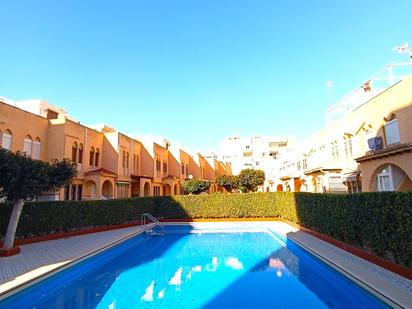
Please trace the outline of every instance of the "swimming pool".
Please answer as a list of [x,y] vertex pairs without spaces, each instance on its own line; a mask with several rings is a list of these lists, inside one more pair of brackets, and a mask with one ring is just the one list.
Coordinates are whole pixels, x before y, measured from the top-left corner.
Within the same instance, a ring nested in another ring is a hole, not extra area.
[[230,230],[196,229],[186,226],[166,226],[166,236],[151,236],[140,234],[118,245],[84,261],[0,302],[0,308],[233,308],[374,308],[384,308],[385,304],[304,250],[296,244],[267,229],[236,229]]

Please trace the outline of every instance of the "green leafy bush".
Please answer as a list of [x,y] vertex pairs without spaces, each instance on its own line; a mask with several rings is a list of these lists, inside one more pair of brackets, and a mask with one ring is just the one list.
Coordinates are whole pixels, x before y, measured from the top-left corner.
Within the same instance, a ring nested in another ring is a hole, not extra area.
[[[195,195],[167,197],[153,197],[100,201],[60,202],[27,203],[23,210],[17,232],[18,237],[25,237],[133,222],[139,220],[142,213],[148,212],[159,218],[190,219],[203,218],[279,218],[296,223],[339,240],[365,249],[387,259],[412,268],[412,192],[379,192],[348,195],[278,192],[274,193]],[[11,205],[3,204],[0,208],[0,234],[4,235],[11,210]]]
[[184,190],[186,193],[195,194],[199,194],[209,189],[210,185],[210,182],[206,180],[194,179],[190,179],[192,180],[188,180],[184,181],[182,185]]
[[265,180],[265,175],[264,171],[260,170],[248,169],[243,169],[239,174],[237,177],[239,187],[242,191],[243,192],[248,192],[252,191],[253,192],[257,191],[259,186],[263,185]]
[[235,189],[237,189],[239,188],[239,184],[238,177],[233,175],[221,175],[216,177],[215,181],[217,185],[226,189],[226,191],[231,192]]

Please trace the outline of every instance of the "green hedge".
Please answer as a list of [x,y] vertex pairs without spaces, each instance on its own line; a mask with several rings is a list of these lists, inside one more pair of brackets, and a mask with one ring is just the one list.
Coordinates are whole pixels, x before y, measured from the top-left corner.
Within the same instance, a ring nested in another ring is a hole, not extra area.
[[[142,213],[148,212],[158,217],[183,219],[198,218],[253,218],[266,217],[285,219],[353,245],[363,248],[380,256],[408,267],[412,269],[412,192],[397,192],[365,193],[345,195],[277,192],[275,193],[229,194],[218,194],[194,196],[154,197],[103,201],[57,202],[27,203],[24,207],[17,231],[17,237],[25,237],[126,223],[139,220]],[[11,206],[3,204],[0,208],[0,233],[4,237]]]

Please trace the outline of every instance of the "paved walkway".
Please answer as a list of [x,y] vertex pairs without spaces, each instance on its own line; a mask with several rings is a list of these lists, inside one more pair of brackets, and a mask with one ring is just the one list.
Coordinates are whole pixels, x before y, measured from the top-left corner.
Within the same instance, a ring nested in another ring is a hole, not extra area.
[[21,253],[17,255],[9,257],[0,257],[0,293],[1,294],[22,284],[55,269],[87,255],[115,242],[127,237],[141,230],[141,227],[130,227],[128,228],[120,229],[84,235],[30,244],[21,246]]
[[350,277],[359,283],[360,280],[362,286],[374,294],[378,294],[382,297],[394,301],[393,307],[397,305],[406,308],[412,308],[412,280],[408,279],[363,259],[317,238],[307,233],[300,231],[287,233],[287,237],[298,243],[303,247],[319,257],[325,262],[346,276]]

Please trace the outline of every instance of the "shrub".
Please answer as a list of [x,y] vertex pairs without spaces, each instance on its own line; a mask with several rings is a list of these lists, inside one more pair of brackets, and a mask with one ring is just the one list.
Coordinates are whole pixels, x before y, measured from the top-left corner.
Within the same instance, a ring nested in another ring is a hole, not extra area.
[[[23,210],[17,232],[18,237],[32,236],[133,222],[139,220],[142,213],[148,212],[159,218],[190,219],[205,218],[281,218],[322,233],[349,244],[369,250],[382,257],[412,268],[412,192],[387,192],[361,193],[350,195],[318,194],[307,193],[278,192],[274,193],[196,195],[167,197],[150,197],[116,200],[96,201],[27,203]],[[0,235],[4,235],[12,205],[2,204],[0,208]]]
[[253,192],[257,191],[259,186],[263,185],[265,180],[265,175],[264,171],[260,170],[249,169],[245,169],[241,171],[237,177],[239,187],[242,191],[243,192],[248,192],[252,191]]
[[235,189],[237,189],[239,188],[239,184],[238,177],[233,175],[222,175],[217,177],[216,177],[215,181],[217,185],[226,189],[226,191],[231,192]]
[[183,182],[183,188],[186,193],[195,194],[199,194],[209,189],[210,185],[210,182],[205,180],[193,179],[189,180],[187,180]]

